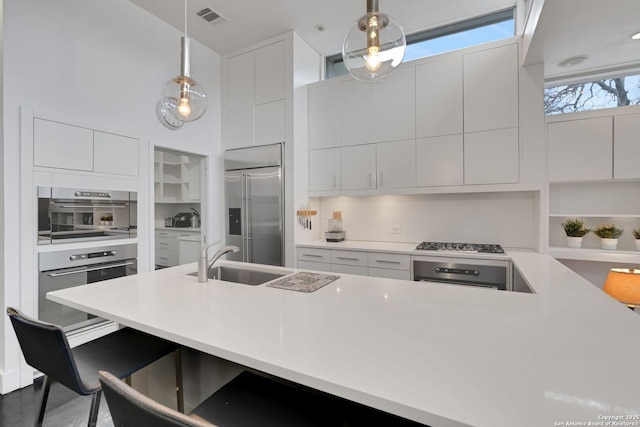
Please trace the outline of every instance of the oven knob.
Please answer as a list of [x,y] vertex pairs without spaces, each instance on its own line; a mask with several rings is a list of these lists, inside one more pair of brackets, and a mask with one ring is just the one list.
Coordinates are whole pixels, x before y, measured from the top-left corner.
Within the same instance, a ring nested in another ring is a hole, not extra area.
[[81,259],[86,259],[86,254],[82,254],[80,255],[74,255],[70,256],[70,260],[72,261],[83,260]]

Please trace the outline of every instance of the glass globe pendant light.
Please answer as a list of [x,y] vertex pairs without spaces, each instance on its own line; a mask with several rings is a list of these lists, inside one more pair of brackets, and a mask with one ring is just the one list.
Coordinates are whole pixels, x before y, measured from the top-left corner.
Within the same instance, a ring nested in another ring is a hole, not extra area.
[[379,12],[378,5],[378,0],[367,0],[367,13],[356,20],[350,27],[345,36],[342,49],[342,55],[345,66],[351,75],[358,80],[368,82],[374,82],[379,81],[390,74],[403,60],[406,47],[406,40],[402,26],[390,16]]
[[181,62],[180,75],[169,80],[163,88],[161,101],[165,111],[169,111],[180,121],[187,122],[196,120],[202,116],[206,110],[207,105],[206,94],[202,87],[195,80],[190,77],[190,40],[187,36],[187,0],[185,0],[185,35],[181,39]]

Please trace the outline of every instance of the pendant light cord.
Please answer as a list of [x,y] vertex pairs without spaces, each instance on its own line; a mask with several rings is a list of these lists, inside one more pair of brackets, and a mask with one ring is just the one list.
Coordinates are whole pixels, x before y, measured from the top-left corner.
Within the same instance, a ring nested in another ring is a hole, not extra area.
[[184,3],[184,18],[185,16],[184,23],[184,36],[187,37],[187,1],[189,0],[185,0]]

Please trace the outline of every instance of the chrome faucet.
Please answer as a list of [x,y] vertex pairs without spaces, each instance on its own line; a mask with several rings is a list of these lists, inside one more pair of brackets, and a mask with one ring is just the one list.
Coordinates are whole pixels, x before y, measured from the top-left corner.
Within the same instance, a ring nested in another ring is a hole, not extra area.
[[239,252],[241,249],[236,246],[228,246],[224,247],[217,252],[209,261],[208,258],[208,249],[213,246],[217,245],[219,243],[213,243],[206,246],[201,250],[200,255],[198,261],[198,283],[204,283],[208,281],[208,274],[213,265],[219,258],[228,253],[233,252]]

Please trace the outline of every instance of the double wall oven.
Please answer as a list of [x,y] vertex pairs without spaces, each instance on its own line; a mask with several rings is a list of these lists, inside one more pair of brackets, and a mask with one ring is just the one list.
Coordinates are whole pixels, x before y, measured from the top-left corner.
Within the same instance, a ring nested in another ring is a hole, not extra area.
[[[127,191],[86,189],[80,188],[38,187],[37,197],[38,219],[37,245],[61,245],[55,248],[43,248],[38,255],[38,319],[60,325],[69,334],[94,328],[105,320],[45,299],[48,292],[135,274],[137,270],[137,244],[130,241],[116,242],[110,239],[129,239],[137,236],[137,193]],[[87,242],[95,242],[89,248]]]

